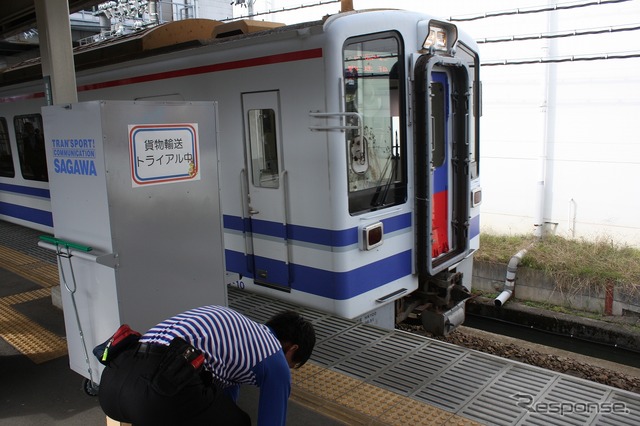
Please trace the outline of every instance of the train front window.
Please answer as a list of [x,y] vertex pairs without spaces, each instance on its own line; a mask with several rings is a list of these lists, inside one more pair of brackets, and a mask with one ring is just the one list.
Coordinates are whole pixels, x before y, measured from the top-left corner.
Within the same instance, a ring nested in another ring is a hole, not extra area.
[[15,172],[13,164],[13,158],[9,138],[6,119],[0,116],[0,176],[5,177],[11,177],[11,178],[15,176]]
[[24,179],[40,181],[48,181],[48,175],[47,170],[42,119],[40,114],[17,116],[14,119],[14,125],[22,175]]
[[348,174],[349,214],[357,214],[402,203],[406,201],[406,138],[403,130],[405,126],[404,87],[405,78],[401,41],[396,33],[387,33],[380,35],[348,39],[343,52],[345,108],[347,115],[347,123],[354,128],[346,131],[346,150]]

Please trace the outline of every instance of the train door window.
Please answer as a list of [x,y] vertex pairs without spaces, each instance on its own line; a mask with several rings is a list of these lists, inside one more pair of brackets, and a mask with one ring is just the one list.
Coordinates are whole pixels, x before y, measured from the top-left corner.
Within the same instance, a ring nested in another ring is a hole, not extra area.
[[442,83],[431,82],[432,122],[432,163],[432,167],[438,167],[442,166],[445,160],[446,137],[445,126],[447,121],[446,112],[446,104],[444,87]]
[[251,155],[252,181],[253,185],[258,187],[273,188],[279,188],[279,174],[276,133],[276,122],[275,111],[272,109],[253,109],[248,111],[248,125]]
[[17,116],[14,119],[14,126],[16,134],[16,139],[22,175],[24,179],[40,181],[48,181],[45,149],[44,142],[42,119],[40,114]]
[[15,172],[13,162],[13,158],[9,138],[6,119],[0,116],[0,176],[3,177],[11,177],[11,178],[15,176]]
[[343,52],[345,107],[347,113],[347,122],[355,129],[346,131],[347,149],[349,209],[350,214],[358,214],[406,202],[406,150],[404,93],[405,77],[402,43],[399,35],[394,32],[386,33],[354,38],[347,40]]

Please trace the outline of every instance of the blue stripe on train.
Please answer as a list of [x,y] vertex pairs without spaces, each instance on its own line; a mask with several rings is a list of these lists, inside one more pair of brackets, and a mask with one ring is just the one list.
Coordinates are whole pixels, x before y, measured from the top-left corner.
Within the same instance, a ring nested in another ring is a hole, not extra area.
[[[295,264],[290,264],[292,281],[291,288],[300,291],[335,300],[347,300],[388,283],[406,276],[412,274],[411,260],[413,251],[409,250],[347,272],[337,272]],[[248,258],[242,253],[225,249],[226,270],[241,274],[248,277],[254,278],[247,270]],[[271,261],[275,269],[287,267],[284,262]]]
[[470,221],[469,238],[473,238],[479,235],[480,233],[480,216],[478,215],[476,216],[471,218]]
[[8,184],[4,183],[0,183],[0,191],[11,192],[24,195],[28,195],[40,197],[50,199],[50,191],[47,189],[37,188],[19,185]]
[[[344,247],[358,243],[358,227],[341,230],[331,230],[291,224],[287,225],[288,237],[285,233],[285,226],[280,223],[271,222],[260,220],[254,220],[243,219],[237,216],[223,215],[223,225],[225,229],[243,232],[252,232],[257,235],[264,235],[291,240],[333,247]],[[401,215],[382,220],[385,234],[411,227],[411,213],[406,213]]]
[[53,227],[52,213],[48,211],[27,207],[4,202],[0,202],[0,215],[4,215],[47,226]]

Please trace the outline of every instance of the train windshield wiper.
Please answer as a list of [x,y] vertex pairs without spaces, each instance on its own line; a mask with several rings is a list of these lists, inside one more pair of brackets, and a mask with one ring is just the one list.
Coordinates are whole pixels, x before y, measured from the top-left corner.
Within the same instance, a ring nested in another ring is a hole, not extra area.
[[[397,170],[397,164],[400,157],[398,152],[399,148],[397,131],[395,137],[395,142],[393,146],[393,154],[389,156],[382,171],[377,187],[370,204],[373,207],[379,207],[384,206],[390,187],[396,176]],[[385,183],[385,177],[389,168],[390,165],[392,167]]]

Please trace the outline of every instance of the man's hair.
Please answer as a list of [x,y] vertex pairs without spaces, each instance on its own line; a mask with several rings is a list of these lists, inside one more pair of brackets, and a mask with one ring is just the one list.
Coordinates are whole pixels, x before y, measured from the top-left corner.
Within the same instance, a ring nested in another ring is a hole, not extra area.
[[299,314],[293,311],[285,311],[277,314],[267,321],[266,325],[271,328],[278,339],[282,344],[287,343],[299,345],[292,358],[298,367],[304,365],[311,356],[316,341],[315,332],[311,322],[305,319]]

